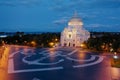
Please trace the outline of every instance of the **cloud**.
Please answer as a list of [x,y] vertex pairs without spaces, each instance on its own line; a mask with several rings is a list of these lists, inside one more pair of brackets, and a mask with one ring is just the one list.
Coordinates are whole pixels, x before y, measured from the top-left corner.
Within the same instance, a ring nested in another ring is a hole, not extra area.
[[50,9],[55,11],[62,12],[60,11],[64,12],[62,11],[67,11],[67,8],[65,6],[64,9],[62,5],[57,5],[53,7],[50,7]]
[[90,25],[86,25],[86,27],[96,28],[104,25],[98,24],[88,24]]
[[114,20],[118,20],[120,18],[116,17],[108,17],[108,19]]
[[63,10],[67,10],[66,11],[70,10],[74,10],[84,8],[82,7],[90,6],[88,5],[92,2],[85,0],[54,0],[52,5],[52,9],[57,11],[61,10],[59,11]]
[[[55,25],[65,27],[62,25],[66,25],[67,23],[73,15],[75,10],[76,11],[77,11],[79,16],[84,23],[84,24],[86,28],[95,29],[101,29],[101,30],[105,28],[107,31],[107,28],[112,29],[110,30],[117,29],[115,30],[120,30],[120,22],[119,24],[120,18],[120,0],[0,0],[0,6],[10,6],[14,7],[19,6],[36,6],[36,5],[38,6],[34,8],[30,10],[29,10],[26,8],[24,9],[20,7],[21,11],[22,12],[22,10],[25,11],[31,14],[22,13],[22,14],[18,12],[16,12],[16,15],[12,16],[11,15],[11,14],[13,10],[13,14],[17,8],[15,9],[11,9],[6,12],[3,7],[1,7],[3,12],[1,13],[5,19],[7,22],[11,23],[11,21],[10,20],[16,18],[19,16],[25,16],[24,19],[17,20],[19,21],[13,24],[15,24],[24,22],[24,23],[28,24],[33,25],[32,23],[27,23],[27,21],[29,22],[33,18],[28,18],[28,16],[33,17],[37,20],[39,20],[36,22],[40,22],[37,24],[44,24],[41,22],[44,22],[43,19],[46,19],[45,22],[44,26],[49,26],[45,24],[50,24],[54,27]],[[5,15],[12,19],[9,20]],[[51,24],[51,22],[50,20],[52,20],[55,19]],[[46,13],[44,15],[44,17],[42,13]],[[19,22],[21,20],[23,20],[24,21]],[[63,17],[63,16],[67,16],[68,17]],[[54,16],[50,16],[51,15],[52,15]],[[38,16],[40,17],[35,17]],[[49,15],[49,18],[46,17],[48,17]],[[2,22],[2,17],[1,20]],[[117,24],[119,25],[114,25]]]
[[63,18],[62,19],[53,21],[53,24],[60,25],[67,23],[68,20]]
[[97,0],[94,2],[97,4],[94,4],[95,6],[103,8],[103,7],[106,8],[120,8],[120,0],[101,0],[97,1]]
[[109,29],[113,30],[113,28],[118,29],[119,31],[120,25],[120,24],[112,24],[114,25],[108,24],[88,24],[84,26],[87,28],[96,29],[97,29],[97,28],[102,30],[103,29]]
[[86,27],[90,28],[88,27],[93,28],[106,28],[104,27],[108,28],[106,27],[112,27],[114,25],[102,24],[90,24],[86,25]]
[[26,6],[37,5],[42,1],[40,0],[1,0],[0,2],[0,6]]
[[84,11],[90,9],[99,9],[97,10],[98,12],[100,8],[101,9],[105,8],[103,9],[108,8],[106,9],[111,8],[120,8],[120,0],[53,0],[53,2],[51,6],[50,6],[52,10],[59,11],[59,12],[64,11],[71,11],[75,10]]
[[[86,26],[85,24],[85,28],[91,31],[101,31],[104,32],[102,31],[111,32],[120,32],[120,24],[112,24],[114,25],[107,24],[87,24]],[[114,28],[114,29],[113,30],[113,28]]]

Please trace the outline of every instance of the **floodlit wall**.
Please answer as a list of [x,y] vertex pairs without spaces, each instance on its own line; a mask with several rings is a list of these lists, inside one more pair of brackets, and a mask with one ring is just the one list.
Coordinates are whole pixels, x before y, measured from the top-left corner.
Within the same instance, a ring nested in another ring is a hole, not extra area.
[[66,27],[65,28],[61,33],[61,42],[60,40],[61,46],[76,47],[80,47],[80,46],[84,41],[88,40],[89,36],[90,38],[90,33],[82,27],[83,25],[82,21],[75,15],[76,16],[72,16],[74,17],[68,22],[68,26]]

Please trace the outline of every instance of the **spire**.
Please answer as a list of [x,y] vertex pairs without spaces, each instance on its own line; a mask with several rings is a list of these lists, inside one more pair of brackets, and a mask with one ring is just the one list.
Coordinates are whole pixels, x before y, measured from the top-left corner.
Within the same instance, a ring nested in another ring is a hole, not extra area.
[[73,18],[78,18],[78,14],[76,10],[74,12]]

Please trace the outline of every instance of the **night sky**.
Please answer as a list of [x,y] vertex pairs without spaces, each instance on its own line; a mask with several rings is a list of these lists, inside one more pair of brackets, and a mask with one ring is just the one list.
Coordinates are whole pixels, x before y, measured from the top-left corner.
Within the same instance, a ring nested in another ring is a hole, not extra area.
[[120,0],[0,0],[0,32],[14,32],[18,31],[31,32],[61,32],[67,25],[67,23],[69,20],[73,15],[75,11],[77,11],[79,16],[83,22],[84,24],[84,28],[90,31],[99,31],[120,32]]

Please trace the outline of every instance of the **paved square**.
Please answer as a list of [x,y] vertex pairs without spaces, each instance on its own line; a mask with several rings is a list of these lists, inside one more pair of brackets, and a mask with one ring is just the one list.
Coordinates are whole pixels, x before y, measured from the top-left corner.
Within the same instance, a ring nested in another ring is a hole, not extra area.
[[[108,72],[109,66],[109,64],[106,65],[106,63],[104,60],[105,57],[101,56],[95,55],[92,53],[86,51],[79,48],[73,48],[75,49],[69,48],[48,48],[36,49],[32,48],[16,47],[12,46],[14,47],[11,47],[11,50],[9,58],[9,67],[8,65],[9,80],[60,80],[58,79],[65,80],[102,80],[109,80],[110,76]],[[104,67],[106,68],[103,68]],[[98,78],[99,77],[101,78]],[[97,78],[99,79],[96,79]]]

